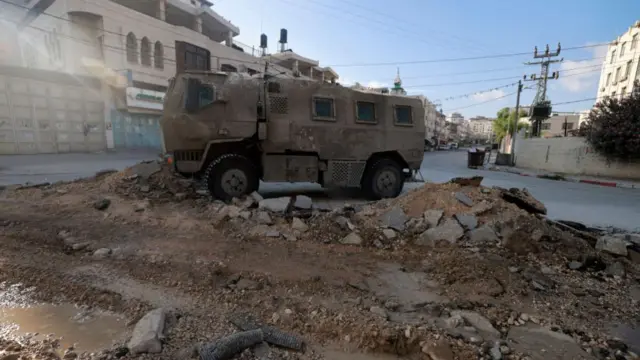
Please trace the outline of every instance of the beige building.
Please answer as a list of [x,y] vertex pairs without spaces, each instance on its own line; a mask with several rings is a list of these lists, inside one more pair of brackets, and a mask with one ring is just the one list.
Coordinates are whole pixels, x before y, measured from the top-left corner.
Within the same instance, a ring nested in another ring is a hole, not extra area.
[[316,81],[331,82],[336,82],[339,77],[335,71],[329,67],[323,67],[319,66],[319,61],[304,57],[290,50],[285,50],[277,53],[265,56],[268,60],[270,64],[279,65],[291,71],[293,75],[301,77],[305,76]]
[[[103,84],[102,88],[92,89],[92,96],[103,100],[100,110],[95,106],[90,119],[74,114],[75,123],[62,126],[77,129],[89,127],[94,137],[105,139],[99,144],[93,144],[88,148],[145,148],[162,149],[159,122],[165,92],[170,78],[174,76],[177,64],[181,63],[193,68],[230,72],[263,73],[268,62],[267,72],[275,76],[293,76],[295,71],[288,53],[263,56],[262,52],[234,40],[241,29],[212,9],[212,3],[205,0],[12,0],[13,4],[0,2],[0,14],[10,14],[13,20],[2,23],[3,30],[0,36],[0,64],[67,74],[73,77],[89,77],[97,79]],[[319,67],[317,62],[312,62],[312,70],[294,74],[304,79],[335,80],[338,76],[331,69]],[[42,146],[35,144],[29,152],[51,152],[62,151],[60,146]],[[22,153],[18,138],[10,138],[6,147],[15,153]],[[53,115],[55,109],[46,109],[50,129],[59,126]],[[181,58],[176,57],[178,42],[189,43]],[[7,129],[7,133],[15,132],[16,117],[28,116],[12,114],[12,129]],[[25,137],[37,142],[40,137],[37,133]],[[86,135],[76,137],[78,142],[86,142]],[[47,135],[55,144],[59,135]],[[95,110],[103,113],[97,122]],[[67,121],[71,116],[59,114]],[[270,39],[275,45],[277,35]],[[84,149],[78,145],[74,149]],[[256,42],[260,37],[255,34]]]
[[545,120],[541,125],[541,137],[557,137],[572,136],[574,130],[579,129],[580,119],[580,113],[553,113],[551,117]]
[[625,33],[620,36],[609,45],[606,57],[603,62],[598,89],[598,100],[607,97],[622,97],[634,90],[634,81],[640,80],[640,21],[636,21]]
[[493,134],[493,120],[482,116],[478,116],[470,119],[469,121],[470,125],[470,136],[473,140],[482,141],[491,141]]
[[419,96],[414,96],[422,101],[425,108],[425,117],[424,121],[425,125],[425,137],[433,147],[439,144],[438,143],[446,141],[446,131],[445,127],[446,123],[444,113],[443,115],[436,105],[423,95],[417,95]]

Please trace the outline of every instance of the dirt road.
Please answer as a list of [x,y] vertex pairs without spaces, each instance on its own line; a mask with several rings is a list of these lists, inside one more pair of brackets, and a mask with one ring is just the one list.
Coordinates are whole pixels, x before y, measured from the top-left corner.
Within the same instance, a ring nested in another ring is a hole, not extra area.
[[[107,312],[124,319],[123,326],[113,325],[112,345],[104,349],[80,342],[72,353],[88,359],[182,359],[186,349],[239,331],[228,320],[239,313],[250,314],[260,323],[303,337],[309,346],[303,353],[271,347],[272,355],[292,359],[358,359],[394,358],[425,359],[519,358],[544,354],[549,358],[596,358],[605,353],[632,356],[632,340],[613,340],[612,326],[622,324],[632,331],[638,320],[638,259],[595,251],[589,242],[546,225],[545,221],[501,199],[499,190],[450,184],[414,191],[400,199],[327,212],[300,207],[286,213],[276,209],[277,201],[259,202],[247,198],[229,206],[197,195],[186,181],[176,180],[164,169],[154,174],[130,172],[103,175],[98,178],[41,188],[5,189],[0,198],[0,282],[34,287],[26,297],[35,304],[74,304],[87,306],[85,313]],[[137,320],[154,308],[168,309],[162,352],[158,354],[127,354],[127,341]],[[458,193],[463,191],[474,204],[470,207],[461,202]],[[247,350],[240,358],[257,359],[257,353]],[[559,350],[543,348],[550,341],[559,342]],[[443,210],[435,222],[428,210]],[[61,350],[77,341],[65,338]],[[446,354],[439,358],[435,352],[441,347]]]

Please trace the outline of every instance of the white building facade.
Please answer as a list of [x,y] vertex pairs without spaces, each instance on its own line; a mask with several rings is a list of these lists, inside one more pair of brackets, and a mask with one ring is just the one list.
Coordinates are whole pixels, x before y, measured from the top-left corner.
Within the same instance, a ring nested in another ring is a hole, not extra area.
[[482,116],[477,117],[469,119],[470,127],[470,136],[473,140],[482,141],[491,141],[493,137],[493,120]]
[[603,62],[597,96],[599,100],[608,97],[622,97],[634,91],[634,82],[640,79],[640,21],[636,21],[625,33],[620,36],[609,45],[606,57]]
[[[11,28],[14,41],[0,39],[0,64],[61,73],[76,77],[88,77],[98,79],[103,87],[92,90],[91,118],[76,116],[77,122],[66,125],[74,128],[89,127],[89,134],[104,139],[103,144],[90,147],[117,148],[145,148],[162,149],[159,121],[162,110],[162,103],[169,79],[176,75],[176,62],[184,59],[176,59],[176,42],[185,42],[208,51],[206,57],[198,54],[184,60],[206,64],[209,70],[258,74],[264,72],[267,59],[258,52],[233,40],[241,30],[212,9],[213,4],[205,0],[36,0],[24,1],[12,0],[16,5],[1,3],[0,12],[4,15],[8,9],[20,12],[22,16],[14,16],[14,21],[5,21],[3,28]],[[271,63],[267,70],[273,74],[292,74],[291,69]],[[30,152],[50,152],[63,151],[55,146]],[[61,114],[65,121],[69,121],[69,113]],[[15,144],[13,152],[23,153]],[[55,112],[50,103],[47,112]],[[59,126],[53,118],[52,127]],[[98,120],[96,111],[102,112]],[[101,107],[96,106],[98,101],[103,103]]]

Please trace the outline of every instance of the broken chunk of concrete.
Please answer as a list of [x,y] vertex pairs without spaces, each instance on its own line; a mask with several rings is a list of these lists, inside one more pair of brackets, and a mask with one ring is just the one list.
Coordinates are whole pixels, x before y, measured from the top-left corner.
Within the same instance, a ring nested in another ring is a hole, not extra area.
[[457,177],[450,180],[449,183],[453,183],[458,184],[462,186],[468,186],[479,187],[484,177],[480,176],[474,176],[472,177],[467,177],[469,178],[461,177]]
[[409,219],[401,208],[396,206],[391,209],[380,216],[378,219],[383,226],[389,228],[399,231],[404,231],[405,227],[405,224]]
[[499,331],[493,327],[492,323],[486,318],[477,312],[461,310],[456,310],[451,312],[451,316],[459,316],[463,318],[466,322],[472,326],[486,339],[493,339],[491,340],[499,339],[501,335]]
[[428,227],[432,228],[438,226],[439,223],[443,216],[444,212],[443,210],[439,209],[431,209],[426,211],[425,211],[423,216],[425,221],[428,225]]
[[478,222],[476,216],[468,214],[455,214],[454,216],[455,218],[462,227],[466,230],[472,230],[476,228],[478,224]]
[[496,233],[491,227],[487,225],[482,226],[477,228],[469,232],[468,237],[469,235],[469,241],[473,243],[498,243],[499,239]]
[[125,170],[126,176],[135,176],[139,177],[143,179],[148,179],[152,175],[160,171],[162,166],[156,161],[151,161],[149,162],[142,162],[131,167]]
[[427,230],[420,235],[416,241],[416,245],[427,246],[434,246],[440,241],[446,241],[452,244],[464,235],[464,230],[455,219],[448,219],[441,225]]
[[455,198],[463,204],[467,206],[472,207],[474,204],[473,200],[468,196],[462,192],[456,192],[455,194]]
[[149,312],[139,320],[134,329],[130,340],[127,346],[131,354],[150,353],[160,353],[162,349],[161,339],[163,336],[166,314],[166,310],[159,308]]
[[454,360],[455,358],[453,352],[449,343],[443,339],[438,340],[440,341],[429,343],[423,346],[421,350],[423,353],[428,355],[431,360]]
[[291,224],[292,229],[297,231],[304,232],[308,231],[309,227],[307,224],[306,224],[300,219],[296,217],[294,217]]
[[272,225],[273,221],[271,217],[268,212],[264,211],[258,211],[255,215],[255,219],[258,223],[259,224],[268,225]]
[[595,247],[596,250],[603,251],[616,255],[623,256],[627,256],[628,252],[627,248],[628,244],[626,241],[620,238],[612,236],[601,236],[597,241]]
[[111,200],[106,198],[102,198],[94,202],[93,206],[96,210],[100,210],[101,211],[106,209],[110,206],[111,202]]
[[341,244],[350,245],[361,245],[363,241],[363,240],[357,233],[353,232],[348,235],[342,239],[340,241]]
[[511,347],[518,352],[526,354],[533,360],[551,360],[574,359],[594,359],[592,356],[585,352],[577,342],[570,336],[559,332],[555,332],[545,328],[534,326],[517,327],[515,326],[510,328],[507,338]]
[[297,195],[294,203],[294,207],[297,209],[307,210],[312,208],[313,202],[311,198],[307,196],[301,195]]
[[383,229],[383,235],[384,235],[386,239],[390,240],[395,238],[396,236],[396,234],[394,230],[392,229]]
[[291,201],[290,197],[281,197],[277,198],[273,198],[265,199],[259,202],[259,209],[269,210],[269,211],[282,213],[286,212],[289,207],[290,201]]
[[536,199],[525,189],[512,188],[508,190],[501,189],[501,196],[505,201],[513,203],[522,209],[531,213],[536,214],[547,214],[547,210],[545,206],[540,201]]

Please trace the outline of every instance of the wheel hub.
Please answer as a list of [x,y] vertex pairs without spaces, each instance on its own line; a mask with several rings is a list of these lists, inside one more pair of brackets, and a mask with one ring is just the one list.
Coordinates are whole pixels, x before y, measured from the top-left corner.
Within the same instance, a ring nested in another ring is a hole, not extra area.
[[229,169],[222,175],[221,180],[223,190],[228,194],[232,196],[239,196],[244,195],[247,189],[248,185],[248,180],[246,174],[242,171],[238,169]]
[[397,181],[396,175],[393,171],[387,170],[381,172],[378,177],[376,182],[376,186],[380,193],[387,194],[393,191],[396,185]]

